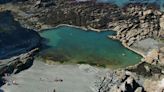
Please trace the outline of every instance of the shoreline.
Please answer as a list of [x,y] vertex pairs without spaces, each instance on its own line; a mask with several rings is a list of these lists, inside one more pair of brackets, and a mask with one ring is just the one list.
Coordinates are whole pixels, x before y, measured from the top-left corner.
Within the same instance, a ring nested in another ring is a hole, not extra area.
[[[79,28],[86,31],[90,31],[101,32],[106,31],[106,30],[91,28],[93,27],[88,26],[84,27],[86,26],[78,26],[66,24],[60,24],[54,27],[50,25],[47,25],[41,22],[37,21],[37,24],[33,24],[35,25],[33,27],[29,25],[28,24],[26,20],[19,20],[19,18],[15,17],[13,18],[18,21],[19,21],[22,26],[28,29],[32,29],[38,32],[41,32],[49,29],[56,28],[62,26],[67,26],[72,27]],[[5,4],[0,7],[0,11],[2,12],[3,11],[9,10],[16,13],[24,14],[24,11],[20,10],[20,7],[14,6],[13,6],[9,3],[7,4]],[[144,59],[145,55],[143,53],[136,50],[134,49],[136,48],[132,48],[126,45],[126,43],[124,43],[118,39],[115,40],[119,40],[122,44],[123,46],[136,53],[142,56],[143,56]],[[118,32],[119,31],[112,29],[108,29],[112,31]],[[22,16],[24,15],[19,15]],[[32,20],[31,22],[33,22]]]
[[67,24],[60,24],[54,27],[49,25],[45,25],[50,27],[48,28],[42,28],[36,32],[41,32],[51,29],[55,29],[59,27],[65,26],[70,27],[81,29],[85,31],[91,31],[98,32],[102,32],[110,30],[113,30],[111,29],[96,29],[89,26],[88,27],[80,26],[73,25]]
[[118,39],[114,37],[116,36],[108,36],[109,39],[117,40],[121,42],[122,45],[126,48],[140,55],[144,58],[146,57],[142,52],[138,51],[137,50],[132,48],[127,45],[126,44],[126,43],[122,42]]
[[[26,25],[26,23],[21,23],[22,22],[18,20],[16,20],[18,19],[14,17],[15,20],[19,22],[20,22],[20,26],[21,25],[26,28],[29,29],[31,29],[39,33],[50,29],[54,29],[62,26],[72,27],[81,29],[85,31],[89,31],[100,32],[104,32],[110,30],[111,31],[118,32],[118,31],[111,28],[107,29],[99,29],[93,28],[89,26],[85,27],[83,26],[79,26],[67,24],[60,24],[54,27],[53,26],[40,23],[41,24],[42,24],[40,28],[39,29],[31,27],[31,26]],[[128,49],[140,55],[144,58],[145,58],[145,55],[143,53],[136,50],[128,46],[124,43],[122,42],[118,39],[113,38],[109,37],[109,38],[120,41],[123,46]]]
[[[72,25],[66,24],[60,24],[55,27],[52,27],[38,31],[38,32],[42,32],[50,29],[55,29],[59,27],[65,26],[70,27],[72,27],[84,30],[85,31],[91,31],[98,32],[102,32],[110,30],[110,31],[117,32],[116,30],[108,29],[96,29],[91,27],[87,28],[85,27]],[[135,53],[139,54],[140,55],[144,58],[146,57],[144,54],[144,53],[137,51],[137,50],[130,47],[126,45],[127,44],[122,42],[118,39],[112,37],[114,36],[106,36],[109,38],[115,40],[119,40],[117,41],[121,42],[122,45],[126,48],[134,52]],[[142,59],[141,58],[141,60],[142,60]]]
[[[1,87],[5,92],[8,91],[25,92],[23,91],[30,92],[51,92],[55,89],[58,92],[94,92],[94,90],[93,89],[97,87],[94,87],[95,82],[106,75],[106,73],[111,71],[113,70],[100,68],[96,67],[93,67],[89,65],[61,65],[48,65],[43,62],[39,61],[40,60],[35,60],[33,66],[27,70],[18,74],[11,76],[11,77],[15,79],[15,81],[20,85],[15,85],[7,86],[9,85],[4,85]],[[32,87],[34,89],[26,89]],[[17,88],[20,86],[21,86],[21,88]],[[38,89],[38,85],[39,87],[41,89]],[[37,75],[35,75],[36,73],[37,71]],[[75,77],[72,77],[73,76]],[[63,81],[60,81],[61,80]],[[31,85],[32,84],[34,85]]]
[[[52,31],[58,29],[66,29],[73,28],[82,31],[87,34],[93,32],[97,34],[101,34],[107,32],[114,32],[114,35],[103,35],[108,40],[114,40],[118,42],[120,46],[130,52],[130,55],[123,52],[116,52],[124,58],[128,55],[126,62],[129,63],[134,61],[132,54],[135,54],[139,57],[136,62],[133,64],[122,67],[111,68],[118,64],[110,64],[111,66],[109,68],[107,64],[103,64],[108,67],[104,67],[98,66],[98,61],[96,66],[92,65],[87,61],[87,63],[60,63],[53,62],[56,60],[45,58],[43,62],[42,60],[38,60],[38,57],[44,58],[40,54],[36,55],[32,51],[31,54],[25,53],[19,55],[15,55],[11,60],[10,64],[5,64],[10,58],[6,60],[0,60],[4,66],[12,65],[15,66],[14,69],[19,69],[20,66],[24,68],[25,63],[31,62],[28,60],[32,60],[35,62],[27,69],[23,70],[17,74],[11,74],[11,81],[15,83],[15,79],[18,84],[9,86],[7,81],[0,89],[0,92],[2,88],[6,92],[17,91],[15,92],[22,91],[33,91],[37,92],[41,91],[60,92],[71,92],[75,89],[75,92],[91,92],[102,91],[99,89],[110,88],[114,88],[115,86],[110,86],[113,79],[118,84],[116,87],[121,89],[123,86],[127,87],[127,83],[133,82],[129,84],[133,88],[134,82],[139,83],[140,87],[136,88],[135,91],[139,88],[141,88],[146,91],[150,89],[153,92],[152,88],[159,90],[154,82],[150,82],[149,81],[145,87],[145,80],[150,79],[145,76],[146,75],[152,74],[151,79],[154,81],[153,77],[158,79],[162,78],[163,70],[164,69],[161,65],[159,68],[154,68],[153,63],[147,62],[146,57],[147,54],[145,50],[140,50],[140,48],[145,47],[145,43],[139,43],[142,45],[138,45],[136,40],[131,44],[132,40],[128,38],[128,34],[123,32],[118,33],[125,27],[127,32],[132,30],[133,35],[133,30],[130,25],[132,24],[132,27],[135,27],[134,29],[141,30],[146,31],[146,28],[149,28],[149,25],[152,26],[152,30],[149,30],[149,34],[151,32],[155,33],[153,29],[157,27],[153,24],[160,23],[158,18],[162,18],[160,16],[155,14],[150,16],[154,19],[152,22],[153,26],[148,23],[148,27],[136,27],[140,23],[133,21],[133,14],[131,14],[131,9],[127,10],[127,12],[122,11],[123,7],[119,8],[115,10],[115,8],[111,9],[107,9],[107,10],[103,8],[101,11],[105,11],[104,13],[102,12],[99,13],[99,8],[93,14],[93,19],[88,18],[87,15],[92,16],[89,11],[91,10],[83,10],[83,6],[78,9],[77,4],[74,11],[74,7],[62,7],[61,10],[64,9],[64,14],[65,14],[65,9],[68,14],[66,14],[66,18],[62,17],[62,16],[55,13],[56,12],[62,12],[56,9],[60,8],[60,6],[56,8],[40,8],[40,10],[31,8],[31,5],[27,6],[29,4],[20,5],[13,5],[9,3],[2,6],[0,6],[0,11],[2,12],[7,10],[11,11],[15,21],[19,22],[19,24],[24,28],[35,31],[38,35],[45,31]],[[139,8],[134,6],[134,17],[141,14]],[[122,17],[122,16],[115,18],[114,14],[119,15],[117,14],[123,15],[123,21],[118,21],[116,20]],[[146,25],[147,21],[146,17],[148,16],[144,15],[145,19],[134,19],[138,21],[143,21]],[[106,15],[106,11],[109,11],[107,17],[107,21],[102,18]],[[118,58],[115,54],[111,57],[116,57],[122,62],[125,60]],[[80,11],[80,13],[74,14],[70,12],[75,11]],[[107,46],[109,53],[112,53],[111,48]],[[119,76],[120,81],[116,81],[115,77]],[[112,72],[118,73],[120,75],[114,76]],[[148,12],[143,9],[141,12],[145,13]],[[94,60],[98,60],[103,62],[103,59],[96,59]],[[147,38],[143,38],[142,40],[137,41],[140,42]],[[108,24],[102,27],[103,23]],[[108,19],[113,19],[110,23]],[[132,8],[130,7],[125,7],[125,9]],[[115,60],[110,59],[111,61],[116,62]],[[109,44],[114,45],[110,41]],[[136,47],[132,45],[136,43]],[[100,86],[96,83],[100,82]],[[59,20],[56,21],[56,18],[59,18]],[[68,15],[68,20],[72,21],[67,21],[67,17]],[[122,39],[123,37],[127,38],[127,39]],[[77,20],[78,17],[81,20]],[[156,25],[162,28],[162,26]],[[102,29],[106,27],[108,29]],[[36,46],[39,48],[42,46]],[[103,70],[97,70],[101,68]],[[164,81],[160,83],[164,84]],[[119,64],[120,66],[124,64]],[[64,19],[60,19],[61,17]],[[137,31],[141,33],[143,32]],[[143,36],[139,34],[139,36]],[[134,39],[138,39],[137,37]],[[148,43],[151,41],[147,41]],[[142,64],[145,62],[146,64]],[[124,82],[124,84],[120,82]],[[95,87],[91,87],[94,85]],[[66,23],[68,24],[61,24]],[[91,8],[92,11],[92,5]],[[77,39],[77,37],[74,38]]]

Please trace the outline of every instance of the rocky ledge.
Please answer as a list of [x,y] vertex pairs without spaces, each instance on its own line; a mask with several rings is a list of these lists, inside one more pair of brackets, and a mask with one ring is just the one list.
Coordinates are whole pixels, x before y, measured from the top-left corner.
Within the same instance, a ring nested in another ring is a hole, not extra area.
[[[108,3],[97,3],[93,1],[79,2],[72,0],[46,0],[48,1],[40,0],[21,0],[18,2],[5,4],[0,6],[2,12],[3,11],[8,10],[12,11],[13,14],[16,20],[20,21],[21,24],[27,28],[30,28],[38,30],[54,27],[60,24],[66,24],[80,26],[91,29],[112,29],[115,31],[117,31],[117,35],[112,37],[112,38],[120,40],[126,47],[134,46],[132,45],[138,41],[139,41],[143,40],[147,38],[154,38],[152,39],[163,41],[164,37],[164,30],[163,26],[164,22],[164,13],[160,11],[158,7],[152,3],[146,5],[142,3],[134,3],[132,4],[130,3],[120,8],[119,6],[112,4]],[[158,51],[159,50],[164,46],[162,45],[158,47]],[[163,53],[159,52],[161,57],[163,58]],[[146,57],[147,53],[142,56]],[[160,62],[163,59],[159,59]],[[136,51],[138,50],[133,50]],[[152,62],[154,61],[149,61]]]
[[[133,46],[137,42],[143,40],[147,38],[152,38],[156,40],[160,40],[161,43],[164,38],[164,14],[157,8],[152,4],[145,6],[142,4],[127,4],[125,7],[121,8],[117,6],[112,4],[108,4],[91,2],[78,2],[71,0],[49,0],[45,1],[39,0],[41,1],[35,0],[22,0],[18,3],[10,3],[0,6],[0,10],[3,11],[10,10],[14,16],[16,21],[17,19],[23,26],[34,29],[39,30],[51,27],[54,27],[60,24],[67,24],[86,27],[86,28],[103,29],[112,29],[117,31],[117,35],[112,38],[120,40],[126,47]],[[149,64],[145,62],[141,62],[141,63],[137,65],[132,67],[128,67],[127,69],[119,71],[114,71],[109,73],[96,82],[93,88],[98,92],[145,92],[143,91],[151,92],[155,92],[156,89],[160,90],[156,92],[162,92],[163,88],[164,88],[162,79],[163,77],[163,66]],[[144,55],[146,59],[143,61],[148,61],[149,63],[164,62],[163,59],[164,54],[163,45],[157,45],[158,48],[149,49],[150,51]],[[153,88],[149,85],[154,85]]]
[[7,79],[5,78],[6,76],[6,74],[16,74],[24,70],[29,68],[33,65],[34,55],[37,50],[38,52],[38,48],[36,48],[28,52],[20,54],[21,55],[11,57],[11,58],[0,60],[1,64],[0,62],[0,86],[4,85],[5,83],[6,85]]
[[42,29],[49,27],[54,27],[60,24],[67,24],[79,26],[83,26],[87,28],[104,29],[109,29],[109,28],[114,30],[117,31],[117,36],[114,38],[116,38],[127,44],[129,46],[131,46],[134,42],[142,40],[146,38],[152,37],[155,38],[161,38],[164,36],[163,31],[164,14],[154,4],[148,4],[146,7],[143,3],[129,4],[125,5],[125,7],[121,8],[119,6],[112,4],[101,3],[97,3],[93,1],[83,2],[78,2],[70,0],[50,0],[46,1],[42,0],[25,0],[27,1],[22,0],[22,2],[11,4],[10,3],[3,6],[2,4],[1,9],[2,10],[11,10],[13,13],[16,19],[18,20],[24,25],[31,28],[39,30]]
[[106,75],[101,76],[95,83],[92,87],[95,92],[164,92],[161,90],[164,90],[164,84],[163,86],[164,80],[164,72],[163,74],[164,68],[161,66],[151,65],[151,64],[144,62],[142,62],[134,66],[128,67],[125,69],[121,69],[113,71],[110,71],[106,72]]

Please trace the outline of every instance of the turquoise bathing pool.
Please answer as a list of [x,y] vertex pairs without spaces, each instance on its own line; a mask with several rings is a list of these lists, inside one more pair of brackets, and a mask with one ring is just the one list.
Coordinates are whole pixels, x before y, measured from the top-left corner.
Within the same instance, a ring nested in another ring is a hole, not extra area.
[[43,42],[44,45],[48,45],[43,49],[40,54],[45,57],[47,57],[54,60],[54,61],[58,61],[63,62],[63,61],[73,63],[86,63],[100,65],[105,65],[115,67],[123,67],[131,65],[138,63],[141,59],[142,57],[139,55],[131,51],[126,48],[118,41],[111,39],[106,36],[110,35],[114,35],[116,33],[112,31],[101,32],[87,31],[85,31],[79,28],[70,27],[66,26],[60,26],[60,27],[43,31],[39,34],[45,39]]

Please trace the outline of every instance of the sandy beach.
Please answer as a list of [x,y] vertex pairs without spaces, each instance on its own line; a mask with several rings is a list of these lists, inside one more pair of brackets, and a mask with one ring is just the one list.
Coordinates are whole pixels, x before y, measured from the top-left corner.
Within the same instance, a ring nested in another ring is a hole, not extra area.
[[10,85],[4,84],[6,85],[2,86],[2,90],[4,90],[4,92],[93,92],[94,88],[91,87],[93,86],[95,81],[102,76],[109,70],[107,69],[101,69],[93,67],[89,65],[48,65],[42,62],[35,60],[33,66],[27,70],[23,71],[18,74],[12,76],[12,77],[16,82],[19,85]]

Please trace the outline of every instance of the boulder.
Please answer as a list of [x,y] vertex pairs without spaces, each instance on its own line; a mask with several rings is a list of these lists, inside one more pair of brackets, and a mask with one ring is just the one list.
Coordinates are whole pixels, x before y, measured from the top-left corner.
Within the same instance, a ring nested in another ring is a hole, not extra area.
[[99,89],[96,91],[101,92],[133,92],[139,87],[141,87],[142,88],[143,91],[143,89],[142,86],[140,86],[140,85],[136,80],[134,77],[134,76],[131,72],[127,71],[129,72],[122,70],[116,70],[118,71],[108,73],[109,76],[110,74],[110,76],[102,78],[102,80],[99,80],[100,82],[94,85],[99,85],[97,89]]
[[159,50],[157,49],[154,49],[150,50],[147,54],[145,58],[145,61],[149,63],[158,63],[159,57]]
[[164,79],[159,80],[147,79],[144,81],[144,85],[143,85],[145,89],[146,92],[163,92],[164,88]]
[[134,92],[144,92],[142,87],[138,87]]
[[162,15],[160,19],[160,29],[159,36],[164,37],[164,15]]

